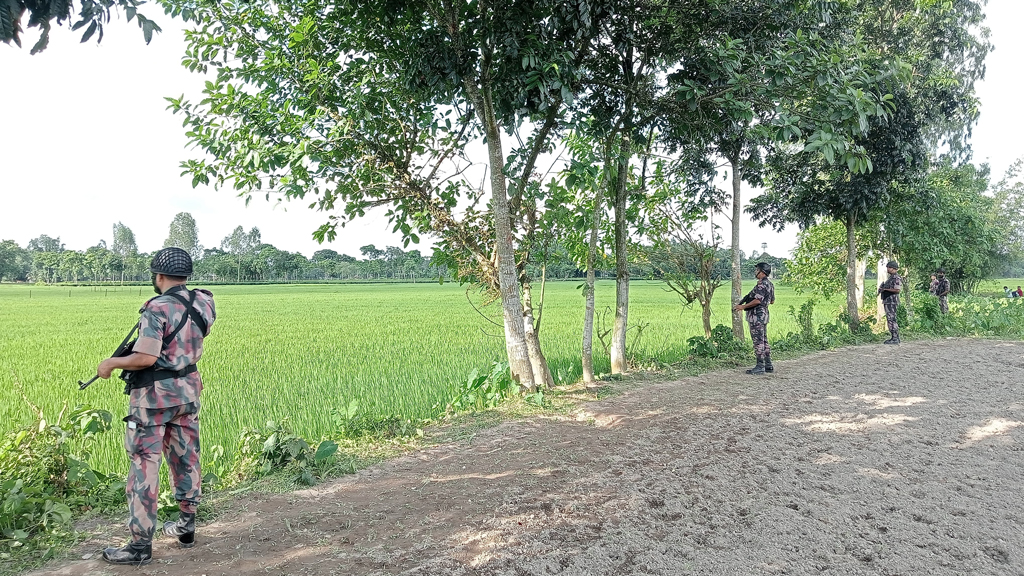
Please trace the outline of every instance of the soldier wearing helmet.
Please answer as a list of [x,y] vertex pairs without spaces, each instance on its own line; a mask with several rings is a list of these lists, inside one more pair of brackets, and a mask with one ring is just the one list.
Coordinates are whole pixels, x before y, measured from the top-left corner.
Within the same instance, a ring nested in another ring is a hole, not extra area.
[[900,344],[899,329],[897,322],[897,313],[899,302],[899,295],[902,290],[902,285],[903,281],[898,272],[899,267],[897,262],[893,261],[889,261],[886,266],[888,274],[888,279],[879,286],[878,293],[882,299],[888,328],[891,337],[883,343],[888,344]]
[[195,365],[203,353],[203,343],[216,317],[212,293],[205,290],[189,290],[185,284],[193,269],[191,257],[182,248],[162,248],[153,258],[150,267],[154,289],[158,293],[140,309],[139,336],[129,355],[109,358],[100,363],[97,372],[100,377],[109,378],[113,369],[120,368],[129,399],[125,444],[131,463],[126,489],[130,516],[128,526],[132,541],[124,546],[104,549],[103,559],[114,564],[148,564],[152,558],[152,541],[156,531],[161,456],[166,458],[174,491],[180,509],[179,520],[163,524],[163,533],[176,538],[180,547],[194,546],[196,512],[201,496],[201,478],[199,462],[199,399],[203,384]]
[[951,291],[951,285],[943,268],[937,268],[936,275],[937,282],[934,294],[938,297],[940,310],[942,314],[948,314],[949,309],[948,304],[948,296]]
[[758,375],[774,372],[774,367],[770,356],[771,350],[767,337],[767,325],[769,321],[769,313],[768,306],[774,304],[775,296],[773,283],[769,279],[772,270],[770,263],[760,262],[755,265],[755,276],[758,281],[753,290],[744,297],[733,309],[738,311],[745,310],[756,357],[756,366],[745,371],[749,374]]

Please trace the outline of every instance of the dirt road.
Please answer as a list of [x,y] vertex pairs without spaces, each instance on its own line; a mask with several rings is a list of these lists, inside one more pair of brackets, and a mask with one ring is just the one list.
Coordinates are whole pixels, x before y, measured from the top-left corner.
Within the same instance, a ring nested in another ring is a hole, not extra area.
[[478,434],[472,441],[425,450],[305,491],[285,495],[240,497],[217,521],[201,527],[196,548],[180,551],[161,539],[154,545],[155,562],[142,568],[109,567],[94,558],[55,565],[35,574],[86,575],[112,574],[193,575],[280,574],[537,575],[750,575],[773,574],[892,575],[1024,575],[1024,343],[969,340],[863,346],[776,363],[777,374],[759,378],[732,371],[643,386],[624,395],[586,404],[578,419],[537,418],[503,425]]

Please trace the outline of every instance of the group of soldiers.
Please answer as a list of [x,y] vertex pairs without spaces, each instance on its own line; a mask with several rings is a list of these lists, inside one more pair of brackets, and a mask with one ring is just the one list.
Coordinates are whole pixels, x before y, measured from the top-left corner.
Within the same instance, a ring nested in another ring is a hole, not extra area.
[[[755,267],[756,286],[732,309],[736,311],[745,311],[756,358],[756,365],[745,372],[749,374],[756,375],[775,372],[771,357],[771,350],[767,337],[767,327],[769,320],[768,306],[775,303],[774,286],[769,278],[771,274],[771,265],[760,261]],[[882,343],[892,345],[900,344],[899,328],[897,318],[897,311],[899,304],[899,296],[903,288],[903,279],[899,273],[899,264],[895,261],[889,261],[886,265],[888,277],[879,287],[877,293],[882,301],[890,338]],[[932,277],[929,292],[938,298],[941,314],[948,314],[948,296],[951,291],[951,285],[943,268],[939,268]]]
[[[196,513],[201,495],[199,424],[200,396],[203,384],[195,365],[203,353],[203,343],[216,317],[212,293],[205,290],[189,290],[185,283],[193,271],[191,256],[181,248],[165,248],[154,255],[150,268],[156,297],[147,301],[140,311],[139,336],[128,353],[101,361],[96,374],[106,380],[114,369],[121,369],[129,399],[129,414],[126,419],[125,447],[131,461],[126,490],[130,516],[128,527],[132,540],[122,547],[109,547],[103,551],[103,559],[113,564],[146,564],[152,561],[152,542],[156,532],[160,464],[162,457],[166,459],[180,512],[178,520],[163,524],[162,532],[183,547],[194,546]],[[767,332],[769,308],[776,301],[770,263],[760,262],[755,265],[756,286],[732,309],[746,313],[757,364],[746,372],[755,376],[775,372]],[[900,344],[896,313],[903,284],[897,261],[887,263],[888,278],[877,289],[884,306],[890,337],[884,344]],[[942,312],[947,313],[950,284],[940,268],[933,278],[931,292],[938,296]]]

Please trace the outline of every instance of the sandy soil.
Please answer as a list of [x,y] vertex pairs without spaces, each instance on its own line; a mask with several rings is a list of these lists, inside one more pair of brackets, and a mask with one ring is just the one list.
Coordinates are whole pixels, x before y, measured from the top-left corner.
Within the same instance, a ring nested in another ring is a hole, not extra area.
[[92,543],[92,559],[53,565],[37,574],[232,575],[236,574],[579,575],[759,575],[763,574],[904,575],[1024,575],[1024,457],[1024,343],[948,339],[938,342],[864,346],[777,363],[777,374],[756,379],[735,370],[644,386],[617,397],[585,404],[578,419],[537,418],[505,424],[478,434],[471,441],[424,450],[312,489],[281,496],[242,496],[217,521],[201,527],[196,548],[181,551],[162,539],[154,546],[155,562],[142,568],[110,567],[97,560],[100,542]]

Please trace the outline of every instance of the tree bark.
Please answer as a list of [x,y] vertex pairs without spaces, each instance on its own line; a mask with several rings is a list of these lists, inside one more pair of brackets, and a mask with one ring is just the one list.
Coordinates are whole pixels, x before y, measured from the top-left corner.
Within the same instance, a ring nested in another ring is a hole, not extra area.
[[536,385],[527,341],[523,315],[523,307],[519,291],[519,277],[515,261],[514,242],[511,226],[504,168],[505,160],[502,148],[501,133],[498,124],[487,79],[483,76],[480,87],[475,86],[470,78],[465,83],[486,135],[490,169],[491,203],[495,235],[495,247],[499,294],[502,302],[506,348],[511,374],[523,389],[536,390]]
[[710,321],[711,315],[711,301],[709,299],[701,302],[702,308],[702,318],[703,326],[706,338],[711,338],[712,334]]
[[595,269],[599,231],[603,213],[603,187],[609,185],[610,164],[611,160],[610,152],[606,152],[604,160],[604,177],[595,189],[590,235],[588,244],[584,323],[582,338],[582,367],[584,383],[588,385],[596,381],[593,365],[593,334],[594,326],[596,278]]
[[554,380],[548,364],[540,346],[539,335],[535,322],[532,300],[532,285],[528,281],[523,283],[523,320],[529,357],[532,368],[534,381],[537,386],[543,385],[548,388],[554,387]]
[[847,312],[850,318],[850,326],[851,330],[856,330],[859,326],[859,315],[857,299],[857,249],[855,232],[856,216],[854,212],[849,212],[846,219],[847,239]]
[[858,308],[864,308],[865,285],[866,259],[858,257],[856,265],[856,276],[855,280],[856,284],[856,296]]
[[[731,230],[732,234],[731,238],[732,246],[731,254],[732,258],[732,276],[731,291],[733,307],[738,304],[742,296],[742,277],[740,251],[740,222],[742,214],[741,188],[742,176],[738,158],[736,159],[729,159],[732,169],[733,204]],[[732,310],[732,326],[734,337],[741,342],[745,339],[742,311]]]
[[626,209],[629,161],[631,145],[629,132],[630,128],[626,126],[621,134],[617,163],[617,172],[615,184],[615,203],[614,207],[615,219],[616,285],[616,306],[613,333],[610,349],[611,363],[611,373],[622,374],[628,372],[628,364],[626,356],[626,335],[628,324],[629,282],[628,259],[628,227]]

